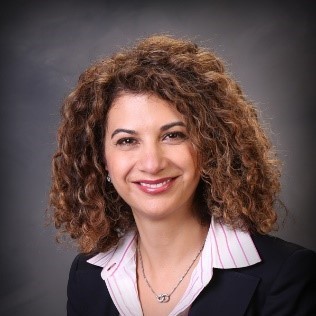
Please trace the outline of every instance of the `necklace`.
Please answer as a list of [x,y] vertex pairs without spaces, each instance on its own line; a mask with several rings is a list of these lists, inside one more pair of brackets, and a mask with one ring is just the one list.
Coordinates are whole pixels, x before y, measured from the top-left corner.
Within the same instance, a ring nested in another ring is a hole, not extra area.
[[141,267],[143,277],[147,285],[151,291],[155,296],[159,303],[166,303],[170,301],[170,298],[172,294],[173,294],[185,277],[197,259],[201,253],[204,247],[205,241],[204,242],[202,246],[190,265],[180,279],[176,285],[169,294],[165,293],[158,294],[154,291],[149,282],[145,274],[142,257],[140,247],[138,243],[138,250]]

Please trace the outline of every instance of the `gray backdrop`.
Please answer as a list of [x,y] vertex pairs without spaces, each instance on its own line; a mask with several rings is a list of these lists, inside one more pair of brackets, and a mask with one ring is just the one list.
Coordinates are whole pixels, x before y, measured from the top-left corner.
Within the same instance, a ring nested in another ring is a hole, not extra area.
[[93,61],[131,43],[137,38],[159,32],[167,32],[175,35],[188,37],[205,46],[213,49],[226,60],[234,77],[239,81],[246,93],[259,107],[264,121],[271,126],[271,136],[284,163],[283,176],[283,198],[290,211],[288,218],[276,235],[316,250],[315,233],[315,211],[314,173],[315,151],[313,130],[315,122],[314,87],[315,55],[312,1],[279,1],[275,4],[234,1],[168,1],[164,2],[136,1],[28,1],[13,1],[1,10],[1,101],[0,105],[1,187],[1,280],[0,315],[65,315],[67,277],[71,262],[77,251],[72,247],[55,245],[53,228],[45,226],[45,212],[50,181],[50,160],[56,144],[55,135],[59,117],[59,107],[62,100],[75,84],[79,74]]

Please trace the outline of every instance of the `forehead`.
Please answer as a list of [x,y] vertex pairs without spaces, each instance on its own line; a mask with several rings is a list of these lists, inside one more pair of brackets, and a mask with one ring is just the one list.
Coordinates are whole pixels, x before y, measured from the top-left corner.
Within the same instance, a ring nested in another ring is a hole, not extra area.
[[146,125],[153,126],[167,123],[170,121],[180,121],[184,122],[184,119],[181,113],[177,111],[175,107],[170,103],[152,94],[139,94],[123,93],[116,98],[112,104],[107,117],[107,123],[108,129],[117,124],[142,126]]

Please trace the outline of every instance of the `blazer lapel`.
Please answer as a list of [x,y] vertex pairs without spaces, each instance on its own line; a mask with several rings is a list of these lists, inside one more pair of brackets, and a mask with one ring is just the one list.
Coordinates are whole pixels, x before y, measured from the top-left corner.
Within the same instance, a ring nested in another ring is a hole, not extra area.
[[219,269],[213,269],[214,274],[211,281],[199,295],[190,309],[189,316],[219,315],[224,316],[240,316],[245,315],[247,308],[259,282],[260,278],[248,275],[232,270],[227,269],[223,270]]

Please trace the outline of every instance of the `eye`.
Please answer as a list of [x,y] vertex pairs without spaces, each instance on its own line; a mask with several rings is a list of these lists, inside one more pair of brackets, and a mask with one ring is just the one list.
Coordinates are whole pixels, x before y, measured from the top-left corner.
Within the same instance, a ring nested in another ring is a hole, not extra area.
[[130,146],[135,145],[137,144],[137,140],[134,138],[128,137],[124,137],[126,138],[122,138],[118,140],[115,144],[115,145],[120,146]]
[[163,137],[163,140],[170,142],[175,142],[177,143],[187,139],[187,135],[182,132],[176,131],[174,132],[170,132],[166,133]]

